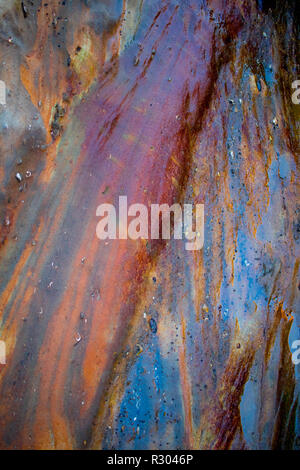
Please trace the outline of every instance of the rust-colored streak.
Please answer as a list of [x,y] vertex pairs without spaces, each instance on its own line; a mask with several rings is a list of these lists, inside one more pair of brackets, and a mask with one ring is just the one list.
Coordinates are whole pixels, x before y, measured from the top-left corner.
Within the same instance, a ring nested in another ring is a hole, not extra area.
[[[6,108],[0,109],[0,187],[0,340],[6,341],[7,365],[0,365],[0,449],[159,449],[282,449],[299,447],[299,382],[288,345],[300,335],[298,314],[299,280],[297,190],[299,144],[297,135],[299,112],[288,94],[295,79],[296,2],[277,2],[273,9],[266,9],[264,1],[236,0],[166,0],[49,2],[27,7],[27,16],[19,6],[1,7],[1,62],[7,63],[0,76],[9,89]],[[99,240],[96,235],[96,208],[103,203],[117,204],[120,195],[127,195],[129,204],[200,203],[205,205],[205,243],[200,251],[186,251],[184,240]]]

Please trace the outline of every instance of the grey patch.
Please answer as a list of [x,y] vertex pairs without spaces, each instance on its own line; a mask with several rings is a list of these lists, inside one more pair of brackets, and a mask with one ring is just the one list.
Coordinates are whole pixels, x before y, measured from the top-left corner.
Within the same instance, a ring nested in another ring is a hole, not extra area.
[[290,179],[290,174],[291,170],[290,169],[290,165],[286,157],[284,155],[279,158],[279,174],[280,178],[284,179],[286,178]]

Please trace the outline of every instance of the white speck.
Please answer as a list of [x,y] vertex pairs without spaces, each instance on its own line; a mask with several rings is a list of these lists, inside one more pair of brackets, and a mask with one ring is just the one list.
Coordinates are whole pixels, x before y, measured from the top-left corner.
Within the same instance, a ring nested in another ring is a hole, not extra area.
[[76,333],[75,339],[78,344],[80,342],[82,338],[80,334],[78,333]]

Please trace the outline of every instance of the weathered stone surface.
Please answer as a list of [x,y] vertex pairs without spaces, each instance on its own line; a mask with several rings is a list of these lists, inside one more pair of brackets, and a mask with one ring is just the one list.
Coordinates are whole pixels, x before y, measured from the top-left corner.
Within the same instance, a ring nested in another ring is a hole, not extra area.
[[[300,77],[296,54],[298,37],[295,2],[269,2],[246,0],[168,0],[80,1],[18,2],[0,1],[0,78],[7,86],[7,104],[0,106],[0,339],[7,343],[7,365],[0,365],[0,448],[67,449],[90,448],[282,449],[299,447],[299,370],[291,361],[290,343],[299,337],[299,279],[299,210],[297,194],[299,143],[299,105],[292,104],[292,82]],[[99,241],[96,236],[96,207],[103,202],[116,204],[119,195],[127,195],[130,203],[205,203],[205,245],[200,252],[185,251],[183,241]]]

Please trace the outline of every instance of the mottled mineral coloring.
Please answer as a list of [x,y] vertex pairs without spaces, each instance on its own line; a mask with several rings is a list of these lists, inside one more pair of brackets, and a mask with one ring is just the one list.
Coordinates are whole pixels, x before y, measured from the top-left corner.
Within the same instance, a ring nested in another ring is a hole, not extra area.
[[[292,83],[299,78],[299,23],[296,13],[297,0],[126,0],[30,1],[0,0],[0,80],[5,83],[6,104],[0,104],[0,340],[6,344],[6,364],[0,365],[0,449],[300,449],[299,367],[292,362],[292,343],[299,338],[299,311],[299,105],[292,103]],[[186,251],[183,240],[99,240],[96,235],[96,208],[103,203],[117,204],[119,195],[127,195],[129,204],[188,203],[205,205],[205,241],[202,251]]]

